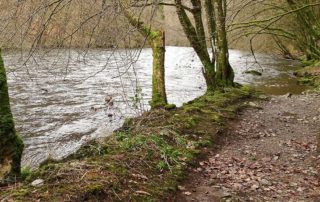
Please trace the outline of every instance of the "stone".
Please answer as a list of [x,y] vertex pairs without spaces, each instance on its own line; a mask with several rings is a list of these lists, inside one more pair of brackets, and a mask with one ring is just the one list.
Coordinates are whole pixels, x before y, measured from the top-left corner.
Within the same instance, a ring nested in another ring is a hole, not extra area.
[[248,105],[252,107],[259,107],[256,103],[252,102],[249,102]]
[[222,198],[224,198],[231,197],[231,193],[227,192],[229,191],[224,190],[222,193]]
[[230,197],[233,195],[230,193],[230,189],[226,188],[227,187],[222,187],[221,193],[221,197],[224,198]]
[[251,190],[257,190],[260,186],[258,184],[254,184],[251,186]]
[[305,189],[302,187],[300,187],[296,190],[299,192],[303,192]]
[[184,194],[187,196],[189,196],[193,193],[186,191],[188,192],[184,192]]
[[178,190],[182,191],[186,191],[186,188],[182,186],[178,186]]
[[275,161],[279,159],[279,156],[275,156],[274,155],[273,160],[275,160]]
[[44,180],[42,179],[36,179],[38,180],[34,180],[31,184],[31,186],[36,187],[40,187],[44,184]]
[[268,98],[269,97],[265,95],[261,95],[257,98],[264,100],[267,100]]
[[284,95],[286,96],[284,97],[291,98],[293,94],[292,93],[288,93]]
[[261,179],[260,184],[264,186],[270,186],[273,184],[271,182],[265,179]]

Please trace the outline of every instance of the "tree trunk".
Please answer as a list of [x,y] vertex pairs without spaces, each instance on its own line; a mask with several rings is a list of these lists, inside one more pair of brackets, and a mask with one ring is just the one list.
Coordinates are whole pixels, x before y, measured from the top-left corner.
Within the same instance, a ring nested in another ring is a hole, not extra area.
[[216,26],[214,16],[214,9],[213,5],[212,0],[205,0],[205,4],[206,14],[208,29],[209,34],[210,44],[212,51],[212,64],[215,64],[215,46]]
[[6,73],[0,51],[0,181],[7,180],[13,180],[20,175],[21,163],[21,158],[24,145],[21,139],[17,133],[15,129],[15,125],[13,119],[10,106],[8,90]]
[[152,47],[153,57],[153,65],[152,86],[152,97],[151,104],[150,102],[152,108],[157,108],[164,107],[167,103],[167,99],[165,85],[165,32],[164,31],[160,32],[153,32],[153,38],[149,40]]
[[199,16],[201,16],[202,8],[198,6],[202,4],[197,5],[195,1],[192,1],[192,4],[195,6],[193,12],[194,20],[196,25],[196,29],[193,25],[182,5],[181,0],[175,0],[178,18],[183,28],[185,34],[200,60],[203,65],[203,75],[205,79],[207,87],[207,91],[213,91],[216,87],[215,74],[215,70],[214,63],[212,63],[207,49],[203,25],[202,20]]
[[[139,19],[135,17],[133,13],[130,12],[129,8],[129,4],[128,0],[123,0],[121,3],[122,8],[125,16],[128,20],[130,24],[138,30],[142,36],[146,37],[152,49],[153,55],[153,62],[152,85],[152,99],[150,103],[152,109],[164,107],[167,103],[167,99],[165,87],[165,31],[153,30],[150,25],[147,25]],[[164,18],[164,15],[161,17]]]
[[229,55],[228,48],[227,35],[225,26],[226,16],[226,8],[224,8],[225,4],[224,1],[226,0],[214,0],[214,7],[215,11],[214,11],[216,27],[216,38],[215,36],[216,42],[215,50],[216,68],[216,77],[217,85],[221,87],[232,86],[234,85],[233,80],[234,82],[234,73],[232,68],[229,62]]

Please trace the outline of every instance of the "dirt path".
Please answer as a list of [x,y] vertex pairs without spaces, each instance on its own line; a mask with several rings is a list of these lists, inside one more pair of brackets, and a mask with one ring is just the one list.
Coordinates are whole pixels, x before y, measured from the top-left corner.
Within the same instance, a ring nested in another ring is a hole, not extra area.
[[316,134],[320,132],[320,95],[302,95],[289,98],[285,96],[272,98],[269,102],[257,103],[263,109],[250,109],[240,114],[238,121],[234,121],[231,125],[224,141],[224,146],[217,151],[211,152],[205,160],[199,163],[197,167],[191,169],[189,178],[179,186],[180,191],[177,196],[176,201],[253,201],[268,201],[272,202],[279,201],[320,201],[320,190],[319,181],[317,177],[320,166],[320,157],[316,152]]

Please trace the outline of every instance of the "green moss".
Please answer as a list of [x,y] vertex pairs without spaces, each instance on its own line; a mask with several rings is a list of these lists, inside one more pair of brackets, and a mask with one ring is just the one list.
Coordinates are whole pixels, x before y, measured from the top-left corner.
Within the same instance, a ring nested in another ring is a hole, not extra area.
[[197,147],[207,147],[212,145],[212,141],[209,139],[204,139],[200,141],[199,140]]
[[201,107],[200,109],[199,105],[185,105],[183,108],[186,113],[188,113],[201,112]]
[[299,84],[307,86],[311,91],[320,91],[320,62],[317,62],[313,61],[313,63],[309,66],[303,68],[295,72],[295,75],[299,77],[298,81],[299,83]]
[[210,114],[210,120],[214,122],[219,122],[221,119],[221,115],[214,113],[212,114]]
[[[152,99],[149,103],[152,109],[156,109],[161,108],[167,105],[167,102],[165,101],[163,96],[162,95],[162,94],[155,92],[158,90],[153,90],[152,95]],[[153,86],[155,86],[158,84],[153,84]]]
[[23,167],[21,170],[21,177],[22,179],[27,181],[30,177],[32,175],[32,171],[31,168],[27,167]]
[[160,36],[161,36],[161,32],[159,31],[152,31],[152,30],[148,33],[150,33],[149,36],[151,39],[154,39]]
[[302,77],[304,78],[299,78],[298,80],[299,84],[308,85],[313,86],[315,83],[315,79],[311,77]]
[[195,127],[198,123],[199,122],[198,118],[194,117],[189,117],[185,120],[186,128],[191,128]]
[[309,60],[305,57],[302,57],[304,58],[300,58],[302,59],[300,60],[303,65],[304,66],[308,67],[313,66],[318,62],[313,60]]
[[97,195],[102,193],[104,190],[104,186],[100,184],[90,184],[84,191],[89,194],[93,195]]
[[100,143],[98,143],[94,141],[92,141],[83,146],[75,153],[70,156],[69,157],[69,158],[76,159],[80,159],[85,157],[89,157],[100,156],[105,154],[109,152],[108,148],[107,146]]
[[149,25],[143,25],[142,21],[141,23],[140,21],[141,28],[142,26],[143,34],[143,35],[148,37],[149,40],[153,40],[160,36],[161,36],[161,32],[157,30],[152,30],[151,26]]
[[31,192],[31,190],[27,188],[23,188],[18,191],[13,193],[13,196],[19,198],[28,196]]
[[176,105],[174,104],[168,104],[163,107],[167,110],[171,110],[176,109]]

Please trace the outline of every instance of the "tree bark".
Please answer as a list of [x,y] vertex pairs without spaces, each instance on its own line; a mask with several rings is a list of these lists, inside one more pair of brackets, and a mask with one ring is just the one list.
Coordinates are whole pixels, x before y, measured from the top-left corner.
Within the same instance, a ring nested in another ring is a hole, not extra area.
[[22,141],[16,131],[10,106],[6,73],[4,66],[3,60],[1,56],[1,51],[0,53],[0,181],[13,180],[20,175],[21,163],[21,159],[22,153],[24,146]]
[[228,46],[226,29],[225,25],[226,17],[226,8],[223,7],[227,4],[225,4],[224,0],[214,0],[214,11],[216,27],[216,39],[215,37],[216,43],[215,49],[216,69],[216,77],[217,85],[221,87],[232,86],[234,85],[233,80],[234,82],[234,73],[232,68],[229,62],[229,57]]
[[167,104],[167,100],[165,84],[165,33],[163,30],[162,32],[158,31],[157,32],[153,31],[153,36],[150,40],[150,43],[152,48],[153,58],[153,65],[152,86],[152,97],[151,104],[150,102],[152,108],[158,108],[163,107]]
[[152,86],[152,98],[150,104],[152,109],[159,108],[163,107],[168,104],[167,101],[166,91],[165,84],[165,31],[155,30],[151,29],[151,26],[145,25],[145,23],[139,20],[128,10],[129,5],[127,1],[128,0],[124,0],[121,5],[125,16],[128,20],[130,24],[138,30],[142,36],[146,37],[147,40],[152,49],[153,57],[153,63]]
[[201,17],[202,8],[198,6],[194,0],[192,5],[195,6],[193,11],[193,15],[195,19],[196,28],[192,25],[191,21],[186,13],[182,4],[181,0],[175,0],[178,18],[189,41],[199,58],[203,66],[203,75],[205,79],[207,87],[207,91],[213,91],[216,87],[215,74],[215,70],[214,63],[212,63],[207,49],[205,37],[203,30],[204,30],[202,20],[199,19],[199,15]]
[[212,0],[205,0],[205,5],[206,13],[208,28],[210,43],[212,51],[212,64],[215,64],[215,44],[216,26],[214,16],[214,9],[213,5]]

